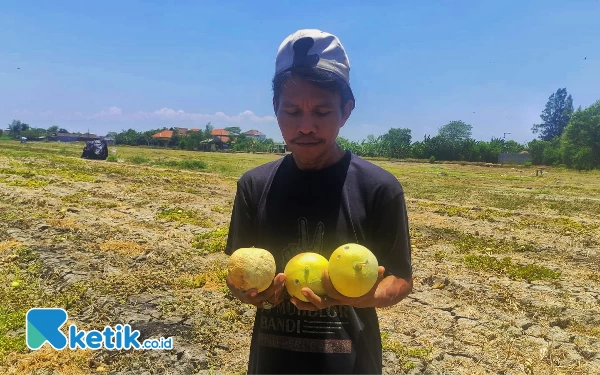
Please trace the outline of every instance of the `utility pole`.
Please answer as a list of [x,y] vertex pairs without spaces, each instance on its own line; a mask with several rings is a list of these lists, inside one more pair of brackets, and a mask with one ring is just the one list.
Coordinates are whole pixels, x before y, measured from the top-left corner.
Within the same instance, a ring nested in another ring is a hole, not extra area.
[[512,134],[509,132],[504,132],[503,135],[503,141],[502,148],[502,152],[505,152],[505,139],[507,134]]

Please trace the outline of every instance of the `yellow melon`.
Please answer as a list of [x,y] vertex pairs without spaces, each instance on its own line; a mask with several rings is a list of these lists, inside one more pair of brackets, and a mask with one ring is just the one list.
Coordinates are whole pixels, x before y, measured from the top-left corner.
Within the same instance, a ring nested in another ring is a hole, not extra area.
[[374,254],[367,248],[361,245],[352,243],[348,243],[337,248],[330,256],[328,271],[330,280],[335,289],[344,296],[356,298],[365,295],[373,287],[377,280],[378,276],[378,261]]
[[304,302],[308,302],[308,300],[301,292],[302,288],[307,287],[311,289],[316,295],[325,295],[326,293],[322,281],[322,272],[328,268],[328,260],[320,254],[309,252],[305,252],[296,255],[291,259],[287,263],[284,270],[286,277],[286,288],[289,294]]
[[273,255],[267,250],[260,248],[253,248],[241,248],[234,251],[228,260],[228,275],[233,285],[245,291],[256,288],[259,294],[270,286],[275,276],[276,270],[276,264]]

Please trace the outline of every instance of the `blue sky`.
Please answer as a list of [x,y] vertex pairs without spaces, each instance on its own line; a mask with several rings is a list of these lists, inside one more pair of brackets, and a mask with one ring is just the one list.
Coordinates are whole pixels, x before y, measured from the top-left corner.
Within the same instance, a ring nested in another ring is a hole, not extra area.
[[285,37],[300,28],[317,28],[337,35],[348,52],[351,66],[351,81],[358,105],[340,135],[359,141],[371,134],[382,135],[391,127],[411,128],[414,142],[426,134],[435,135],[440,127],[452,120],[463,120],[473,126],[473,138],[483,141],[510,131],[506,138],[524,142],[535,138],[531,131],[552,92],[565,86],[575,105],[585,107],[600,99],[600,0],[563,1],[370,1],[304,1],[300,2],[278,1],[178,1],[26,2],[5,0],[0,8],[0,121],[2,128],[15,118],[44,129],[55,124],[73,131],[89,131],[98,134],[130,128],[145,130],[162,126],[203,127],[210,121],[214,127],[239,126],[245,130],[257,128],[275,140],[282,140],[271,106],[271,81],[278,46]]

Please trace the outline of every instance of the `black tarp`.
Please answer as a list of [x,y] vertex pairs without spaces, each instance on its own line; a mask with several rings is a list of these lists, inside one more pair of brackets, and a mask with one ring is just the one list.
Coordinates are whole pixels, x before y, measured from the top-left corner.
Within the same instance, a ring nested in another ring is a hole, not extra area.
[[108,156],[108,147],[107,143],[103,140],[95,140],[93,141],[87,141],[82,153],[81,158],[90,159],[102,160],[106,160]]

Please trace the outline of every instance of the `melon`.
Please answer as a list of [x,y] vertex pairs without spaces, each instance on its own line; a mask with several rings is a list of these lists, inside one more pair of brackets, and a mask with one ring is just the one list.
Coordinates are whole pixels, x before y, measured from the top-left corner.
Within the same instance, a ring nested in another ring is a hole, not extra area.
[[361,297],[371,290],[378,278],[378,261],[374,254],[367,248],[361,245],[353,243],[348,243],[337,248],[330,256],[328,271],[330,281],[336,290],[341,294],[347,297]]
[[238,288],[245,291],[252,289],[257,289],[258,294],[265,290],[271,285],[276,273],[276,264],[273,255],[267,250],[260,248],[253,248],[240,248],[233,252],[228,261],[228,275],[233,285]]
[[305,287],[309,288],[316,294],[321,296],[326,294],[322,281],[322,272],[328,268],[328,259],[319,254],[312,252],[304,252],[297,255],[290,259],[286,265],[284,271],[286,278],[286,288],[288,293],[292,296],[307,303],[308,299],[302,294],[301,290]]

